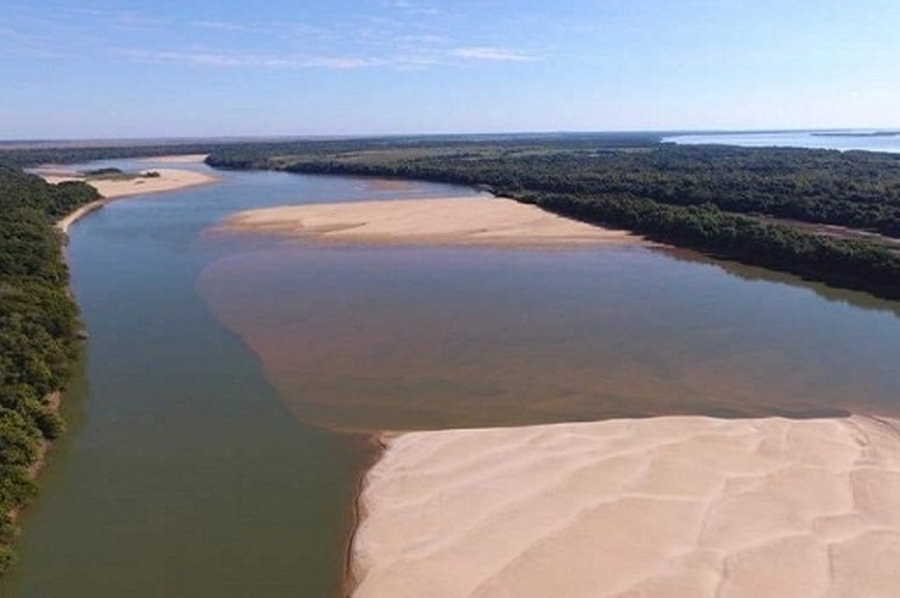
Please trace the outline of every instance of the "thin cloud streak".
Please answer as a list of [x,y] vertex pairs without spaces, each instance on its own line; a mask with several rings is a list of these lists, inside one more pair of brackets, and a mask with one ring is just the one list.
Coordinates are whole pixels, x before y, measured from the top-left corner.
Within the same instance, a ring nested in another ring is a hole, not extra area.
[[[427,17],[442,12],[425,4],[404,0],[384,0],[382,6],[388,13],[350,16],[325,27],[301,21],[242,21],[212,18],[179,19],[166,14],[152,15],[136,11],[100,12],[89,9],[76,9],[82,19],[71,18],[75,11],[54,14],[54,18],[63,20],[54,28],[65,31],[65,35],[44,39],[33,34],[26,36],[20,32],[36,30],[6,21],[0,30],[0,40],[18,40],[20,49],[35,57],[105,55],[134,62],[180,64],[198,67],[224,68],[353,70],[377,68],[420,69],[463,66],[489,62],[524,63],[542,60],[541,56],[516,48],[477,44],[450,34],[449,29]],[[130,38],[134,31],[150,32],[158,27],[160,35],[174,39],[162,43],[170,48],[159,49]],[[21,7],[20,20],[35,16],[38,11],[32,7]],[[115,32],[104,36],[95,36],[98,31]],[[242,47],[243,53],[231,48]]]
[[389,6],[412,15],[435,15],[442,14],[442,10],[429,6],[425,6],[410,2],[406,0],[396,0]]
[[448,56],[470,60],[513,62],[534,62],[542,59],[537,56],[523,53],[519,51],[506,48],[487,46],[473,46],[471,47],[461,47],[450,50]]
[[173,63],[191,66],[202,66],[228,68],[297,69],[311,69],[315,68],[345,70],[382,66],[387,63],[383,59],[333,56],[313,57],[281,57],[232,55],[223,53],[198,51],[192,52],[164,51],[133,49],[120,49],[115,52],[128,60],[147,63]]
[[242,23],[227,21],[194,20],[187,24],[191,27],[204,30],[224,33],[245,34],[285,38],[289,39],[299,36],[304,36],[319,39],[331,39],[335,38],[335,33],[326,29],[300,22],[262,23]]
[[137,48],[121,48],[114,50],[115,54],[127,60],[145,63],[166,63],[200,67],[265,69],[269,70],[310,69],[351,70],[378,68],[419,69],[439,67],[456,67],[475,62],[536,62],[539,57],[506,48],[486,47],[461,47],[445,50],[426,46],[417,48],[407,48],[405,52],[383,56],[331,55],[300,55],[288,56],[241,54],[203,50],[174,51],[168,50],[152,50]]

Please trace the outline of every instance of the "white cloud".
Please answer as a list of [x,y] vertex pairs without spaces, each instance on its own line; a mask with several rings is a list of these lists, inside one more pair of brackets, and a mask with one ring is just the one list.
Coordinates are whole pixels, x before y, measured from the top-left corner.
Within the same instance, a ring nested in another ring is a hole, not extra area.
[[506,48],[487,46],[471,46],[454,48],[448,52],[449,56],[468,60],[512,62],[531,62],[539,60],[537,56]]
[[189,22],[190,26],[200,29],[225,33],[247,34],[285,38],[294,38],[300,36],[318,38],[323,38],[333,37],[333,33],[323,28],[314,26],[301,22],[287,21],[276,23],[248,23],[213,20],[196,20]]
[[459,66],[468,62],[532,62],[541,59],[536,56],[504,48],[476,46],[456,48],[444,51],[436,48],[425,46],[402,48],[397,52],[385,55],[364,55],[296,54],[292,55],[231,53],[204,49],[178,50],[155,50],[136,48],[123,48],[113,51],[119,56],[131,61],[147,63],[168,63],[202,67],[271,69],[269,70],[305,69],[353,70],[378,67],[403,69]]
[[389,63],[383,59],[333,56],[305,57],[287,57],[232,54],[202,51],[161,51],[138,49],[121,49],[116,52],[122,56],[133,61],[149,63],[173,63],[194,66],[205,66],[229,68],[295,69],[309,69],[314,68],[348,70],[381,66]]
[[405,0],[396,0],[389,5],[394,8],[410,14],[419,15],[436,15],[442,13],[439,9],[429,6],[424,6]]

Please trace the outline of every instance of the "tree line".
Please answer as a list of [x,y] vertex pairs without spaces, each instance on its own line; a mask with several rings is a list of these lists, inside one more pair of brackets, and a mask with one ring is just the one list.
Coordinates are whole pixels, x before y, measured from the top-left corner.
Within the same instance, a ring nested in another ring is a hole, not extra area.
[[29,472],[40,457],[42,442],[58,437],[64,426],[50,398],[51,393],[64,389],[69,377],[69,365],[76,353],[77,308],[68,291],[68,271],[62,255],[62,235],[52,226],[55,221],[80,206],[99,198],[95,189],[81,182],[49,185],[40,178],[13,167],[0,165],[0,572],[6,571],[15,557],[10,545],[17,532],[12,513],[30,500],[38,490]]
[[[231,148],[229,155],[214,154],[207,160],[213,166],[271,168],[297,172],[410,178],[485,187],[499,194],[536,204],[548,210],[595,223],[628,229],[656,240],[802,276],[842,287],[864,290],[883,297],[900,298],[900,258],[895,247],[881,243],[818,233],[790,223],[834,225],[900,238],[900,155],[866,152],[846,152],[784,148],[743,148],[720,146],[679,146],[655,143],[626,146],[529,142],[525,143],[489,144],[419,148],[366,149],[338,152],[313,152],[290,155],[240,154],[240,148]],[[772,218],[789,220],[775,223]]]

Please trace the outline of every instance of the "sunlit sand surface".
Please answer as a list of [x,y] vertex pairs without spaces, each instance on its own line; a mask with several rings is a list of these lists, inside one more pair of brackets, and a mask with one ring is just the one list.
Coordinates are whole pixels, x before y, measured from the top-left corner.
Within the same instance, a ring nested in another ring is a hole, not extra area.
[[614,231],[557,216],[535,207],[504,198],[460,197],[456,198],[421,199],[400,201],[385,201],[276,207],[242,212],[230,217],[222,227],[227,230],[282,233],[331,241],[466,245],[558,245],[641,242],[640,238],[623,231]]
[[896,420],[876,420],[859,417],[795,421],[780,419],[723,420],[699,417],[663,417],[659,418],[517,428],[407,433],[389,440],[383,459],[369,472],[361,499],[362,520],[352,547],[352,571],[357,583],[355,598],[452,597],[601,597],[709,598],[898,596],[900,588],[896,567],[900,554],[900,443]]

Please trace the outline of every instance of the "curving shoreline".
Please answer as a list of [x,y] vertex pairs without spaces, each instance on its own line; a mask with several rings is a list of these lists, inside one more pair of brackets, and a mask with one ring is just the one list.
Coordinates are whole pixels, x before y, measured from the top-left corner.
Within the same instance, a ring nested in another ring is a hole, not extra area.
[[894,566],[900,548],[900,421],[853,416],[839,419],[787,420],[781,418],[726,420],[703,417],[670,417],[495,429],[412,432],[387,439],[383,458],[368,472],[360,500],[361,521],[353,540],[351,578],[356,598],[514,596],[705,597],[898,595],[900,584]]
[[[53,224],[66,236],[71,225],[88,214],[101,208],[112,200],[147,193],[157,193],[177,190],[189,187],[208,184],[217,181],[216,177],[202,173],[198,173],[181,169],[156,169],[160,174],[154,185],[134,189],[134,181],[86,181],[104,197],[77,208]],[[49,184],[56,184],[67,181],[84,180],[84,177],[74,173],[62,173],[50,167],[46,169],[36,169],[35,172]],[[42,440],[37,457],[28,470],[29,478],[36,479],[46,464],[47,455],[54,445],[52,441]],[[54,391],[44,399],[55,412],[59,411],[63,397],[62,391]],[[169,161],[176,163],[196,163],[206,156],[190,156],[188,161],[180,156],[173,156]],[[14,519],[18,517],[23,507],[15,508],[11,514]],[[153,159],[166,163],[167,159]]]
[[[86,215],[102,207],[110,201],[130,196],[168,192],[209,184],[218,180],[217,176],[176,167],[172,168],[151,169],[159,175],[151,178],[111,179],[91,179],[70,171],[64,171],[51,166],[35,169],[33,172],[52,185],[70,181],[83,181],[95,188],[102,197],[98,200],[82,206],[58,221],[55,226],[64,233],[68,233],[68,228],[75,222]],[[151,159],[153,162],[177,164],[186,164],[201,163],[206,156],[198,155],[190,156],[169,156]]]
[[349,536],[345,539],[343,570],[340,595],[344,597],[352,596],[359,584],[358,576],[354,572],[354,547],[356,536],[361,524],[367,517],[366,505],[363,498],[367,485],[368,474],[383,458],[388,446],[386,439],[390,436],[386,433],[368,433],[363,436],[363,442],[368,449],[368,461],[357,473],[355,481],[355,490],[351,503],[352,508],[350,519],[351,524]]

